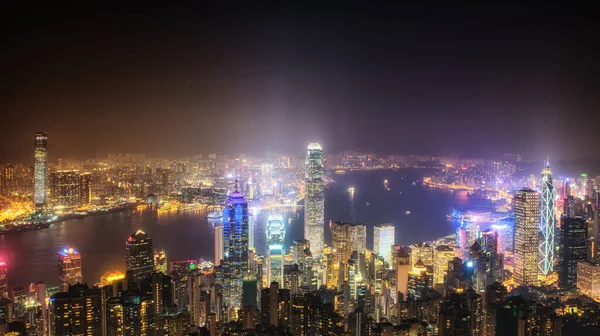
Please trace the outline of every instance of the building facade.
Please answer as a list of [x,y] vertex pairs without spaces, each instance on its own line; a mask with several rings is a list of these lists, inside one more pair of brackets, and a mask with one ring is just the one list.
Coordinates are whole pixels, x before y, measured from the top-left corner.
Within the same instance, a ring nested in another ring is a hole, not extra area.
[[133,273],[134,280],[139,284],[145,279],[154,273],[154,256],[152,244],[152,239],[143,230],[138,230],[127,239],[126,244],[126,267],[127,271],[132,271]]
[[374,240],[373,251],[383,258],[387,263],[391,265],[392,261],[391,254],[391,248],[395,243],[395,227],[390,224],[378,224],[374,226]]
[[540,222],[539,245],[538,249],[539,253],[539,259],[538,266],[541,273],[545,275],[552,273],[553,269],[555,245],[555,237],[556,223],[555,214],[554,195],[555,197],[552,174],[548,160],[542,172],[542,188],[540,210]]
[[522,285],[526,286],[538,284],[538,248],[539,238],[538,231],[540,219],[540,193],[529,189],[523,189],[516,192],[515,197],[515,228],[514,232],[515,238],[514,265],[514,278],[516,285]]
[[39,210],[43,209],[47,203],[47,191],[48,163],[47,142],[48,138],[46,133],[39,132],[34,135],[34,198],[35,208]]
[[305,177],[305,201],[304,238],[310,241],[310,247],[313,258],[320,259],[323,253],[324,239],[324,180],[323,151],[319,143],[312,143],[308,145],[305,166],[306,170]]

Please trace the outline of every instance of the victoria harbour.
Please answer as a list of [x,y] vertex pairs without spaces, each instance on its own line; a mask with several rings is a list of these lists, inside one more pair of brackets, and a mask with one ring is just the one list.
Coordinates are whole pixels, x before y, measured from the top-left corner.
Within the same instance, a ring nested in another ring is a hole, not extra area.
[[6,32],[0,130],[0,336],[497,336],[597,335],[600,327],[600,159],[597,148],[598,72],[595,11],[580,4],[464,4],[329,2],[123,4],[53,3],[40,5],[15,1],[0,2]]
[[[140,228],[152,236],[157,249],[164,249],[172,260],[199,258],[213,260],[214,243],[213,220],[206,219],[206,213],[197,211],[177,211],[163,212],[147,209],[133,212],[121,212],[98,216],[92,216],[53,224],[50,228],[36,231],[0,236],[0,258],[20,267],[11,271],[9,279],[11,283],[25,284],[40,279],[56,279],[56,251],[68,247],[75,247],[83,256],[82,267],[85,281],[91,284],[96,283],[104,272],[115,269],[125,270],[124,243],[127,237]],[[349,173],[345,175],[333,175],[334,182],[328,184],[326,190],[325,220],[329,221],[364,222],[367,226],[367,241],[372,242],[372,225],[388,221],[396,226],[396,240],[400,245],[435,239],[453,232],[454,226],[446,217],[455,203],[468,202],[463,198],[457,198],[449,191],[429,188],[421,184],[422,170],[405,169]],[[290,245],[293,240],[303,239],[303,211],[286,213],[286,246]],[[265,214],[259,214],[254,222],[254,235],[258,253],[265,253]],[[386,178],[389,182],[389,190],[382,184]],[[326,224],[326,242],[331,238]],[[354,187],[354,197],[347,190]]]

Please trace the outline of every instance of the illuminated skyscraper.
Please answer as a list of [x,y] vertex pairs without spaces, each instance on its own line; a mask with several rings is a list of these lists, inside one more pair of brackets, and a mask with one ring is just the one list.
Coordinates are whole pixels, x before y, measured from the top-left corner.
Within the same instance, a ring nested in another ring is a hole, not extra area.
[[7,265],[4,261],[0,261],[0,300],[2,297],[7,298],[8,298],[8,281],[7,276],[8,272]]
[[434,255],[433,272],[434,270],[433,281],[434,285],[443,285],[446,273],[448,269],[448,263],[453,260],[456,256],[455,250],[448,246],[444,245],[437,245],[434,250]]
[[555,244],[555,236],[556,224],[554,198],[554,190],[551,170],[549,164],[548,160],[542,172],[542,183],[541,206],[540,212],[541,216],[540,221],[539,248],[538,246],[539,258],[538,267],[543,275],[549,275],[553,270]]
[[268,263],[267,283],[276,282],[283,287],[283,260],[284,250],[285,228],[282,215],[274,214],[268,217],[267,226]]
[[523,189],[516,192],[515,197],[515,224],[514,233],[515,239],[514,262],[514,280],[517,285],[537,285],[538,267],[537,268],[538,258],[538,248],[539,237],[538,232],[540,217],[540,194],[530,189]]
[[324,182],[323,177],[324,173],[323,158],[323,151],[319,143],[310,143],[307,149],[307,154],[305,164],[306,171],[305,198],[304,238],[310,241],[310,247],[313,258],[320,259],[323,253],[324,237]]
[[139,285],[145,279],[151,275],[154,271],[154,256],[152,244],[152,240],[143,230],[138,230],[127,239],[126,244],[126,267],[127,271],[132,271],[134,279]]
[[65,292],[69,290],[69,285],[74,285],[78,283],[83,283],[81,255],[77,251],[72,248],[66,248],[59,252],[58,258],[58,262],[59,278],[61,283],[60,286],[61,291]]
[[332,235],[332,246],[335,251],[335,255],[337,259],[336,262],[347,263],[353,251],[357,251],[359,253],[365,253],[366,249],[366,224],[360,223],[330,222],[330,226]]
[[36,209],[39,210],[43,209],[47,203],[47,175],[48,171],[47,152],[47,134],[39,132],[35,133],[34,144],[34,201]]
[[391,246],[395,244],[395,227],[390,224],[379,224],[374,226],[374,246],[373,251],[383,258],[390,265],[392,265],[391,252]]
[[[89,288],[84,284],[78,284],[67,288],[67,291],[61,292],[54,295],[51,300],[51,305],[50,309],[54,318],[51,324],[54,329],[50,334],[53,335],[102,335],[102,291],[98,288]],[[119,335],[115,333],[109,335]]]
[[79,189],[80,193],[80,204],[84,206],[90,204],[91,202],[91,177],[91,173],[87,172],[80,175],[80,185]]
[[54,205],[65,207],[76,207],[80,205],[80,175],[78,170],[61,170],[52,173],[50,178],[51,184],[51,195]]
[[214,227],[214,244],[215,248],[214,255],[214,265],[217,266],[221,265],[223,258],[224,260],[223,239],[224,239],[223,232],[224,226],[219,225]]
[[167,260],[167,256],[164,250],[159,250],[161,251],[155,251],[154,256],[154,263],[155,271],[160,272],[166,275],[168,274]]
[[248,221],[248,205],[244,197],[237,189],[237,182],[236,184],[236,190],[231,193],[226,201],[226,205],[223,212],[224,272],[224,291],[225,303],[227,307],[236,311],[241,308],[242,286],[243,277],[248,273],[249,266],[248,259],[249,246],[248,243],[248,232],[249,228]]

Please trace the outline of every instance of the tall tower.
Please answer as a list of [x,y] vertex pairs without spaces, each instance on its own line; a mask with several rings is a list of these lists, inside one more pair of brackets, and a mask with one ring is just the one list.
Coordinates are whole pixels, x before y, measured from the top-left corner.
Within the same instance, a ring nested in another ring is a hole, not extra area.
[[336,262],[347,264],[353,251],[357,251],[359,253],[365,253],[366,249],[366,225],[362,223],[358,223],[330,222],[330,226],[332,234],[332,246],[335,251],[336,258],[337,258]]
[[539,256],[538,267],[543,275],[549,275],[553,270],[554,255],[555,245],[555,236],[556,224],[554,198],[554,190],[552,177],[552,173],[550,168],[549,161],[546,161],[546,165],[542,171],[542,188],[540,212],[539,247],[538,246]]
[[283,265],[284,247],[285,227],[283,223],[283,217],[278,214],[273,214],[268,217],[267,226],[268,263],[268,279],[267,283],[276,282],[283,287]]
[[47,177],[48,169],[47,146],[47,133],[37,132],[39,133],[35,133],[34,142],[34,201],[36,210],[41,210],[47,205]]
[[395,244],[395,227],[390,224],[379,224],[374,226],[374,246],[373,251],[383,258],[390,265],[392,265],[391,260],[391,246]]
[[304,237],[304,238],[310,242],[310,248],[312,256],[316,259],[320,259],[323,253],[324,237],[324,180],[323,151],[319,143],[310,143],[307,149],[307,154],[305,164],[306,168],[305,199]]
[[241,308],[242,288],[243,277],[248,274],[249,265],[248,261],[249,243],[248,205],[244,197],[237,189],[237,181],[236,183],[236,190],[231,193],[228,198],[223,213],[223,237],[224,259],[224,292],[226,305],[235,312]]
[[133,276],[138,285],[140,285],[142,281],[154,273],[154,254],[152,244],[152,239],[143,230],[138,230],[127,239],[126,244],[126,269],[133,272]]
[[514,280],[517,285],[537,285],[537,281],[538,269],[537,265],[538,261],[538,246],[539,240],[538,231],[540,219],[540,194],[530,189],[523,189],[516,192],[515,197],[515,218],[514,237],[515,241],[514,256]]
[[77,251],[72,248],[66,248],[59,252],[58,261],[59,277],[61,282],[60,286],[61,292],[67,292],[70,285],[75,285],[79,283],[83,283],[82,270],[82,266],[81,255]]
[[222,261],[224,257],[223,242],[223,226],[219,225],[214,227],[214,244],[215,248],[214,257],[214,265],[217,266],[221,265]]

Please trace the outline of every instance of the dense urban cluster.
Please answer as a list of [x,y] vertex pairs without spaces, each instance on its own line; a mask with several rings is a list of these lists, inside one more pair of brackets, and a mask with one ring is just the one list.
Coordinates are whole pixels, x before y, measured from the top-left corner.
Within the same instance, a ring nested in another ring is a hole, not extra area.
[[[161,240],[140,230],[123,239],[126,270],[108,270],[97,283],[84,283],[82,256],[75,246],[58,251],[58,287],[53,279],[42,279],[27,286],[8,286],[8,276],[13,265],[0,260],[0,335],[438,335],[559,335],[600,330],[600,224],[600,179],[582,174],[576,178],[554,177],[548,159],[541,169],[541,176],[524,170],[519,155],[508,155],[491,160],[416,155],[383,157],[350,151],[325,157],[319,143],[310,143],[303,158],[270,153],[262,157],[207,155],[178,160],[151,159],[141,155],[117,155],[82,161],[60,161],[54,166],[48,164],[48,136],[37,132],[34,139],[34,165],[3,164],[0,171],[0,233],[17,234],[22,231],[42,229],[69,218],[140,209],[159,211],[201,209],[214,221],[214,259],[172,260],[153,243]],[[485,200],[485,206],[458,208],[447,216],[458,223],[456,234],[405,246],[397,245],[394,223],[349,223],[325,219],[325,188],[336,176],[360,170],[409,168],[425,169],[424,186],[449,189],[459,197],[464,194]],[[304,211],[304,238],[285,246],[287,224],[282,213]],[[266,214],[266,246],[257,247],[252,222],[259,211]],[[367,226],[373,226],[372,250],[367,248]],[[331,242],[324,241],[326,224],[331,232]]]

